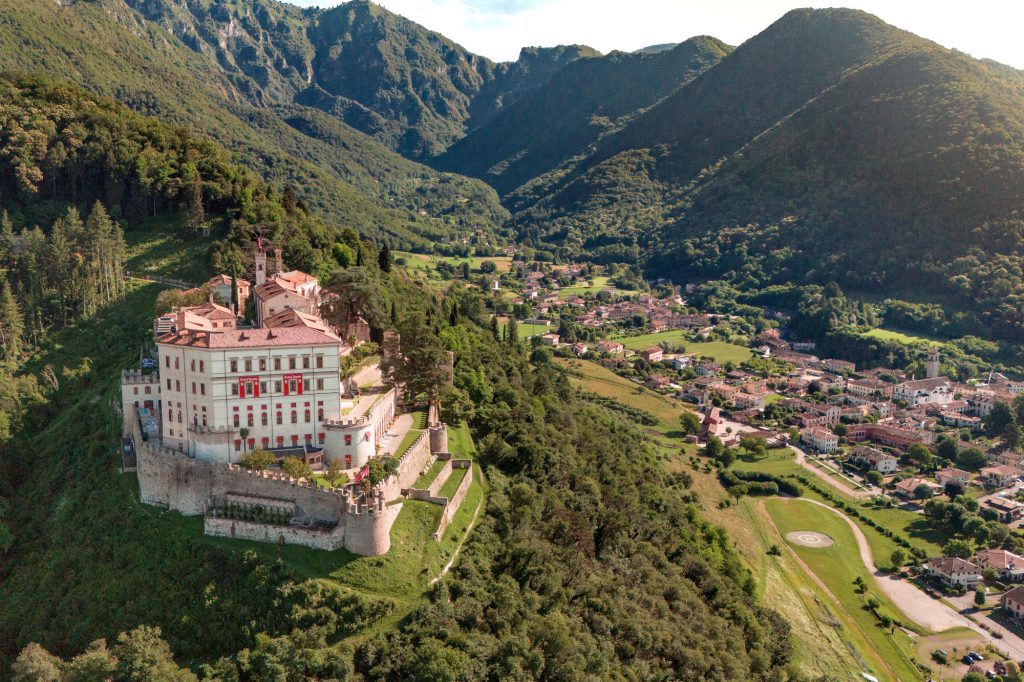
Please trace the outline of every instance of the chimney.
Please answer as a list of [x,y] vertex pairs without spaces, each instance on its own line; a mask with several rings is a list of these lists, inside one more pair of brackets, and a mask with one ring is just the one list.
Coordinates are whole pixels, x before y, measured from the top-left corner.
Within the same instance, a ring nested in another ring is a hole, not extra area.
[[282,256],[282,251],[279,247],[274,249],[275,261],[275,274],[279,274],[285,271],[283,269]]

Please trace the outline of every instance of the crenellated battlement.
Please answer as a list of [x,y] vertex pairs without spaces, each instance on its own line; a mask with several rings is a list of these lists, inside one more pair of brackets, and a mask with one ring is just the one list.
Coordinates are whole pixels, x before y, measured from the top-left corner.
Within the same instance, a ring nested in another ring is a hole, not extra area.
[[121,377],[121,385],[159,384],[160,378],[156,372],[147,374],[138,369],[122,370]]

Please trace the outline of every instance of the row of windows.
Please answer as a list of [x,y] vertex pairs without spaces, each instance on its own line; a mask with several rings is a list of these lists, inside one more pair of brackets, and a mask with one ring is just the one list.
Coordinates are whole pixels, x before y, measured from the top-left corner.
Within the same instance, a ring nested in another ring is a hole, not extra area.
[[[311,356],[301,356],[301,369],[311,369]],[[241,361],[245,372],[253,371],[253,361],[250,357]],[[324,365],[324,355],[316,355],[314,364],[316,369],[322,369]],[[260,371],[266,371],[268,366],[267,358],[262,357],[258,359],[258,367]],[[238,359],[231,359],[229,363],[231,373],[238,373],[239,363]],[[297,369],[297,357],[287,357],[288,369]],[[273,370],[282,370],[282,358],[273,358]],[[198,360],[198,372],[205,372],[205,360]],[[179,369],[179,358],[173,357],[173,369]],[[191,359],[191,369],[194,373],[197,368],[197,360]],[[170,368],[172,363],[168,354],[165,358],[165,367]]]
[[[198,387],[198,395],[206,395],[205,383],[200,383],[192,382],[191,389],[192,394],[196,396]],[[180,380],[173,380],[169,378],[166,381],[168,390],[172,389],[180,392],[181,388],[181,384]],[[289,394],[295,394],[298,390],[297,380],[289,380],[288,385]],[[239,391],[238,384],[233,382],[230,386],[231,396],[239,396]],[[307,379],[302,380],[302,386],[304,391],[310,391],[312,385],[311,380]],[[281,393],[283,389],[282,381],[274,381],[274,393]],[[260,394],[267,394],[268,381],[260,381]],[[315,379],[316,390],[324,390],[324,379]],[[149,387],[146,387],[146,393],[149,394]],[[135,393],[138,393],[137,388]]]
[[[243,372],[249,372],[253,371],[253,359],[247,358],[242,361]],[[239,371],[239,361],[232,358],[229,362],[230,373],[236,373]],[[311,365],[311,360],[310,356],[302,356],[301,361],[301,369],[310,369]],[[258,367],[260,371],[266,371],[268,366],[267,362],[267,358],[262,357],[258,359]],[[293,356],[287,358],[288,369],[297,369],[297,358]],[[323,368],[324,359],[322,354],[315,357],[315,367],[319,369]],[[282,358],[273,358],[273,370],[282,370]]]
[[[284,424],[284,415],[283,411],[277,411],[275,415],[275,421],[278,426]],[[261,413],[260,420],[261,426],[269,426],[269,415],[265,411]],[[251,412],[247,414],[247,426],[251,427],[255,426],[255,415]],[[290,411],[290,423],[295,424],[299,423],[297,410]],[[303,423],[310,423],[311,419],[311,410],[307,409],[303,411]],[[233,416],[233,424],[234,428],[239,428],[241,424],[240,415],[236,412]],[[324,412],[323,408],[319,408],[317,412],[317,422],[324,422]]]
[[[241,451],[243,442],[242,439],[235,439],[234,444],[234,448],[236,452]],[[262,437],[260,442],[263,448],[270,448],[270,441],[269,437]],[[291,444],[294,447],[298,446],[300,436],[292,434],[290,438]],[[285,436],[277,436],[275,440],[278,447],[283,447],[285,444]],[[313,441],[313,434],[304,434],[304,442],[311,445]],[[248,448],[255,448],[256,438],[249,438],[246,442]],[[325,434],[320,432],[317,436],[319,444],[323,444],[325,440]],[[345,456],[346,468],[350,468],[351,462],[351,456]],[[310,463],[316,463],[312,457]]]

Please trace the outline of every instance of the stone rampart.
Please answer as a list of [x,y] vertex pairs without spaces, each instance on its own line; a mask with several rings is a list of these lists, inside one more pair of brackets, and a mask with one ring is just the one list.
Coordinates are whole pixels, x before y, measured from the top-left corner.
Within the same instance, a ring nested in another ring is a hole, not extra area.
[[391,500],[400,496],[402,489],[411,487],[419,476],[427,461],[432,455],[429,445],[429,439],[426,432],[422,432],[412,445],[408,448],[399,461],[397,472],[379,485],[379,489],[387,500]]
[[434,534],[435,540],[440,541],[449,525],[460,507],[467,494],[473,479],[473,471],[470,460],[460,460],[466,462],[470,462],[470,465],[462,481],[451,498],[444,507],[437,529]]
[[207,516],[204,520],[204,532],[208,535],[251,540],[272,543],[298,545],[329,551],[339,549],[345,545],[346,531],[345,526],[338,526],[330,530],[326,530],[269,524]]

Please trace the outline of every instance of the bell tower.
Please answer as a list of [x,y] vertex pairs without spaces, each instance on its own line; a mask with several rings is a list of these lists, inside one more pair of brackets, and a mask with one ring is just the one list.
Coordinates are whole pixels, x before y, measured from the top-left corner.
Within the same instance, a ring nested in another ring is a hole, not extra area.
[[255,255],[255,285],[260,286],[266,282],[266,266],[267,256],[262,247],[262,241],[260,240],[257,244],[257,249]]
[[940,364],[940,357],[938,347],[934,347],[930,349],[926,365],[926,378],[936,378],[939,376]]

